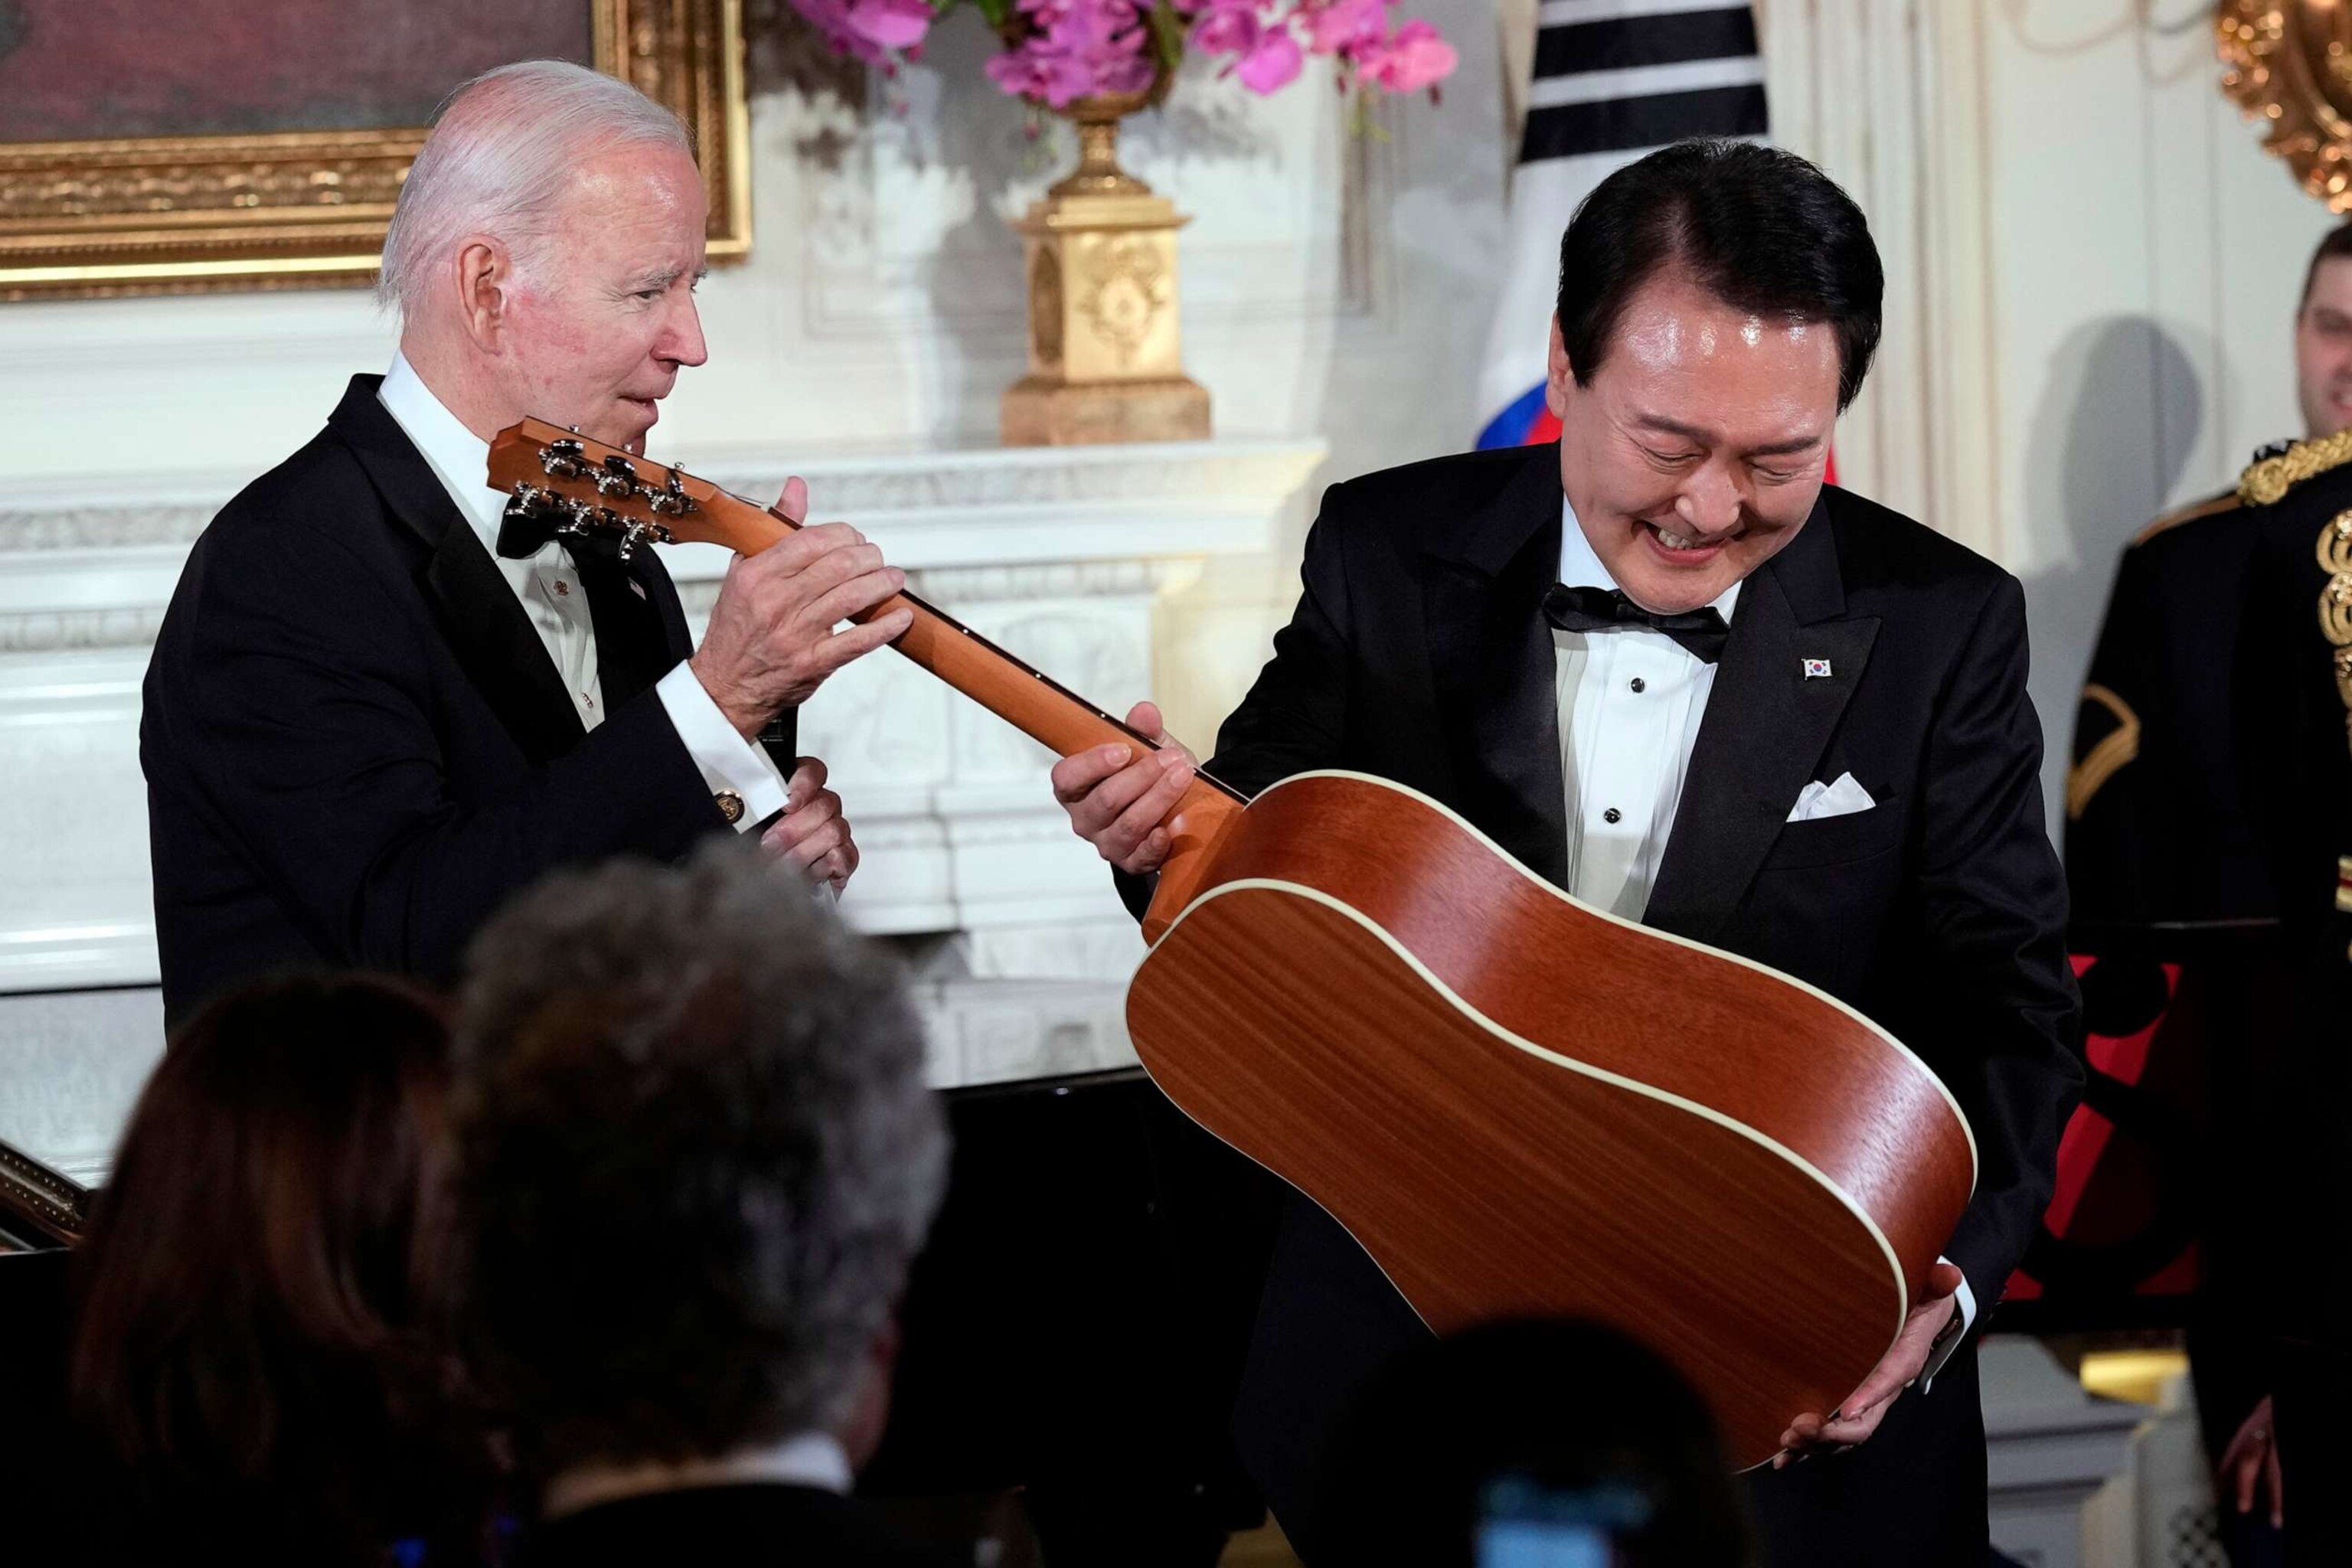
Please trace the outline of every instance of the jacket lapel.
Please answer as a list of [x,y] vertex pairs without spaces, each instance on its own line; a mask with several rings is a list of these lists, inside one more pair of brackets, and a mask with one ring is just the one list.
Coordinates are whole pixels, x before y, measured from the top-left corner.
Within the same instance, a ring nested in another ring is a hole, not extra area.
[[[1846,617],[1834,531],[1825,507],[1819,502],[1797,538],[1746,581],[1685,774],[1685,786],[1644,919],[1647,924],[1702,942],[1712,940],[1741,900],[1861,681],[1880,624],[1877,617]],[[1807,679],[1805,660],[1828,660],[1832,675]]]
[[1565,805],[1556,708],[1553,646],[1540,602],[1557,576],[1562,520],[1557,445],[1530,447],[1526,464],[1486,509],[1425,547],[1424,607],[1437,715],[1461,797],[1452,803],[1514,857],[1557,885],[1567,879]]
[[440,481],[375,395],[381,377],[357,375],[329,423],[353,450],[396,521],[426,547],[421,586],[460,666],[532,766],[541,765],[577,745],[585,733],[562,679],[497,565]]

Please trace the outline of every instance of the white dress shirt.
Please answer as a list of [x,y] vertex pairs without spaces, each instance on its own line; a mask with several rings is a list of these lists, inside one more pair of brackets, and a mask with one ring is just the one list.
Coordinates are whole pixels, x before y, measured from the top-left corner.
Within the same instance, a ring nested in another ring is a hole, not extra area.
[[[1624,629],[1576,633],[1554,629],[1555,689],[1566,796],[1570,889],[1578,899],[1631,921],[1643,919],[1675,816],[1717,667],[1692,655],[1663,632],[1638,625]],[[1559,582],[1570,586],[1620,587],[1591,546],[1564,498]],[[1742,586],[1737,582],[1712,604],[1728,624]]]
[[693,1488],[758,1483],[793,1485],[847,1495],[854,1482],[849,1459],[837,1439],[828,1433],[809,1430],[770,1444],[741,1449],[714,1458],[621,1465],[591,1464],[558,1474],[547,1484],[541,1503],[542,1515],[550,1520],[629,1497]]
[[[551,541],[531,557],[513,560],[498,555],[497,543],[508,496],[487,484],[488,445],[466,427],[424,383],[403,355],[397,353],[379,389],[379,400],[424,457],[469,523],[513,592],[563,681],[584,729],[593,730],[605,717],[589,602],[570,556],[560,542]],[[654,690],[713,795],[726,791],[740,797],[745,808],[735,825],[739,832],[748,830],[785,808],[786,781],[763,749],[744,739],[718,708],[683,660],[655,683]]]
[[[1554,629],[1556,700],[1566,802],[1570,890],[1577,899],[1634,922],[1643,920],[1676,813],[1717,667],[1689,653],[1664,633],[1638,624],[1625,628],[1579,634]],[[1564,497],[1559,584],[1612,589],[1621,587],[1592,549]],[[1919,1381],[1928,1383],[1972,1326],[1977,1304],[1965,1279],[1957,1293],[1960,1327],[1932,1353]],[[1736,582],[1711,604],[1729,625],[1743,584]]]

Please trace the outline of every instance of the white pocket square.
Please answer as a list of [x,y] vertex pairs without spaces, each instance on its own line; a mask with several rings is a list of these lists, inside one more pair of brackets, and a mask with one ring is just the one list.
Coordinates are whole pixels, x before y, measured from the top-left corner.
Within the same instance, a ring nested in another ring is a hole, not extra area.
[[1832,784],[1814,782],[1805,784],[1787,819],[1790,823],[1816,820],[1866,811],[1874,807],[1874,800],[1849,772],[1842,774]]

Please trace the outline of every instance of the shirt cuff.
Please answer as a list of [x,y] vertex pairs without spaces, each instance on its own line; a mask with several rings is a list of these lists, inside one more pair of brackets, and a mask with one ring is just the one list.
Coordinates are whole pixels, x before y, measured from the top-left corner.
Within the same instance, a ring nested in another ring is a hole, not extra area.
[[[1948,1362],[1958,1347],[1967,1340],[1977,1314],[1977,1307],[1971,1288],[1964,1275],[1956,1292],[1958,1326],[1949,1331],[1932,1348],[1917,1381],[1923,1393],[1930,1391],[1934,1378]],[[1938,1257],[1938,1263],[1948,1263],[1950,1259]]]
[[674,728],[714,797],[726,794],[739,797],[741,810],[730,819],[738,833],[749,831],[786,808],[787,782],[764,750],[744,738],[724,716],[696,677],[690,665],[683,660],[655,684],[656,691]]

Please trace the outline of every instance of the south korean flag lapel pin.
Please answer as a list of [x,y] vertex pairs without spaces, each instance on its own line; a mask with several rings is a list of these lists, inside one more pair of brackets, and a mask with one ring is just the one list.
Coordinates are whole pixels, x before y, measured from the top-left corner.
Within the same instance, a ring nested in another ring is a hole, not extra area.
[[1802,676],[1804,679],[1829,679],[1832,677],[1832,662],[1826,658],[1806,658],[1801,659]]

